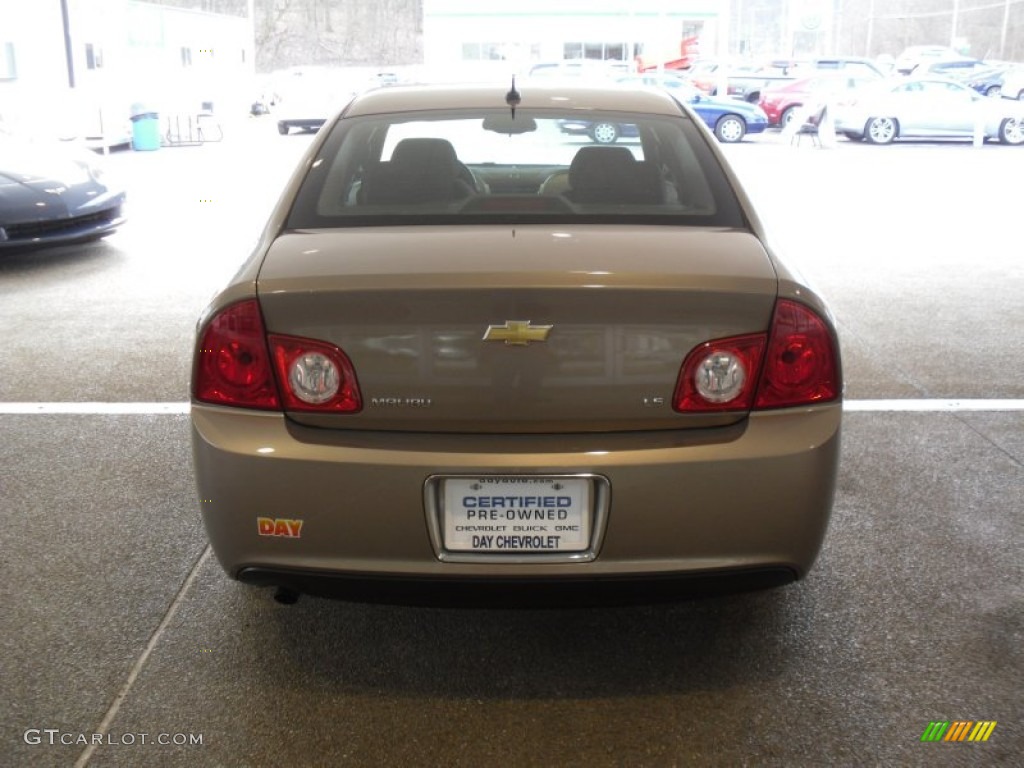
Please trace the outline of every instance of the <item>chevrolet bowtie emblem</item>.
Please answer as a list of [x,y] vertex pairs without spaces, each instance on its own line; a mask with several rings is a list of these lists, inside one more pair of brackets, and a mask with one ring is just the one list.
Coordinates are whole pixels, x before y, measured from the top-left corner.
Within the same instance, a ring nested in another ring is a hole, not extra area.
[[507,345],[519,345],[524,346],[532,342],[544,342],[554,326],[548,325],[531,326],[530,321],[515,321],[507,321],[502,325],[489,325],[483,337],[483,341],[502,341]]

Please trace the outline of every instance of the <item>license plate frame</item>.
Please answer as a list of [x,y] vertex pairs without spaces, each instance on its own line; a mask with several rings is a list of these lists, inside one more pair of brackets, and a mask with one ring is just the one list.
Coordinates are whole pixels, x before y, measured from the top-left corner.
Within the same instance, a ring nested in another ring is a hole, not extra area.
[[608,480],[602,476],[588,473],[560,474],[496,474],[487,472],[474,475],[438,475],[427,479],[425,498],[431,539],[438,559],[451,562],[567,562],[590,561],[596,557],[604,531],[610,494]]

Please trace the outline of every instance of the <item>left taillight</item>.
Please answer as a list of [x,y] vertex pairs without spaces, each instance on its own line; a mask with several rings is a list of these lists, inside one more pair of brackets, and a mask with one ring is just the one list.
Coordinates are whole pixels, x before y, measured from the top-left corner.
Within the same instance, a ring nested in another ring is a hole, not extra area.
[[207,325],[200,340],[193,387],[196,399],[202,402],[253,409],[316,412],[353,413],[361,411],[362,403],[354,369],[349,359],[341,349],[326,342],[298,337],[266,333],[258,301],[250,299],[229,306],[220,311]]
[[275,385],[262,317],[257,299],[250,299],[229,306],[220,311],[207,325],[199,341],[193,387],[195,398],[202,402],[239,407],[272,410],[280,410],[280,399]]

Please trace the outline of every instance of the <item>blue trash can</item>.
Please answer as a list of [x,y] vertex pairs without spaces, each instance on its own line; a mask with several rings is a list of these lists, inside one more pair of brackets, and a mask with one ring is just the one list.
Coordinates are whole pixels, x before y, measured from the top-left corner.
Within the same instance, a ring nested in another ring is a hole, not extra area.
[[161,145],[158,114],[154,112],[143,112],[131,115],[132,127],[132,146],[135,151],[147,151],[159,149]]

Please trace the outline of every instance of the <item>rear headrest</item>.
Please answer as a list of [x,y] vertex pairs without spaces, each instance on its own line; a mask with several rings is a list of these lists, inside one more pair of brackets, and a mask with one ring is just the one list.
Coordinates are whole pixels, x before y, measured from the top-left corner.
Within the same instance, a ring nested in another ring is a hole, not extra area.
[[648,205],[661,203],[664,198],[664,190],[659,169],[653,163],[636,161],[632,151],[625,147],[584,147],[577,152],[569,168],[569,189],[563,195],[573,203],[615,205]]
[[366,170],[360,191],[360,202],[373,205],[397,205],[433,203],[444,205],[452,201],[464,199],[473,194],[473,190],[459,176],[462,166],[451,143],[445,139],[427,138],[411,138],[401,140],[394,148],[390,161],[375,164]]
[[458,166],[458,161],[456,153],[451,143],[445,139],[427,138],[411,138],[401,140],[396,146],[392,154],[391,162],[398,166],[414,166],[424,169],[428,168],[436,172],[445,169],[451,169],[445,174],[453,178],[456,174]]
[[579,149],[571,162],[569,170],[569,186],[575,191],[585,190],[591,194],[600,195],[602,191],[612,192],[625,178],[631,178],[636,161],[633,154],[627,147],[591,147]]

